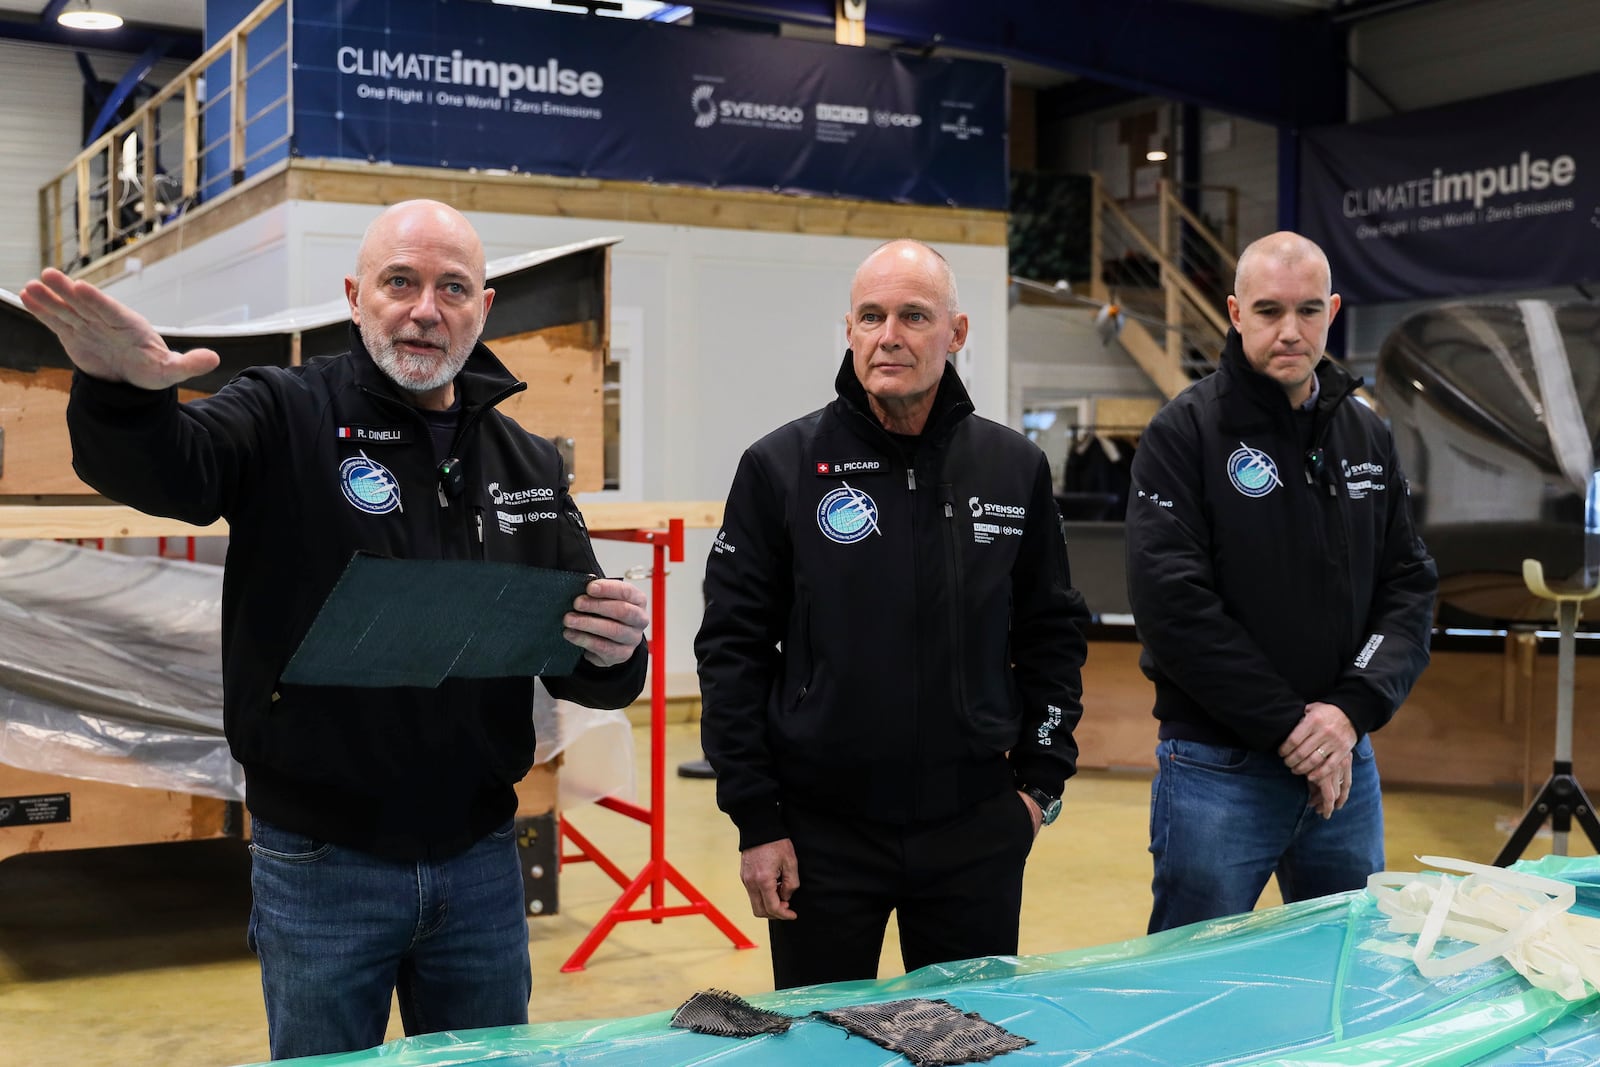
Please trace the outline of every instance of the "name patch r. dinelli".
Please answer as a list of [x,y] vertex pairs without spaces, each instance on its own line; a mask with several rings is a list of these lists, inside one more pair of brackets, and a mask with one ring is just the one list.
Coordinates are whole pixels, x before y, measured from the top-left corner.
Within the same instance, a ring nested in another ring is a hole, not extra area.
[[396,426],[340,426],[336,428],[336,437],[340,439],[358,440],[364,442],[402,444],[410,443],[412,439],[412,431],[410,427]]

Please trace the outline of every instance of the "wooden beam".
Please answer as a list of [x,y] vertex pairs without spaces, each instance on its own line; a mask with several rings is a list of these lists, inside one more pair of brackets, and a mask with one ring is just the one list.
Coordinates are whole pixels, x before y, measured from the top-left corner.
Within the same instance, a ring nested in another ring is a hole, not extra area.
[[[290,159],[271,167],[183,215],[138,243],[137,254],[145,268],[285,201],[294,200],[385,206],[408,198],[440,199],[462,210],[547,217],[639,222],[724,229],[883,239],[911,237],[933,244],[965,244],[1004,247],[1007,241],[1006,213],[998,211],[787,195],[531,175],[489,175],[435,168],[370,165],[360,161]],[[118,249],[77,276],[98,283],[120,276],[127,249]],[[186,144],[186,186],[190,179],[191,146]]]
[[[77,539],[179,536],[225,536],[228,531],[225,521],[201,528],[178,520],[145,515],[133,509],[118,505],[0,505],[0,539]],[[722,522],[723,505],[721,501],[657,502],[625,503],[592,501],[585,503],[580,499],[580,507],[591,530],[666,528],[670,519],[683,518],[686,528],[718,528]]]
[[835,42],[840,45],[857,46],[864,46],[866,42],[865,25],[866,0],[836,0],[835,9]]
[[687,529],[715,529],[721,527],[725,504],[721,501],[642,502],[636,503],[585,501],[581,494],[576,498],[588,526],[595,530],[652,529],[665,528],[672,518],[682,519]]
[[103,538],[226,535],[226,524],[221,522],[202,528],[178,520],[145,515],[131,508],[115,505],[8,505],[0,508],[0,537],[15,539],[61,539],[70,540]]

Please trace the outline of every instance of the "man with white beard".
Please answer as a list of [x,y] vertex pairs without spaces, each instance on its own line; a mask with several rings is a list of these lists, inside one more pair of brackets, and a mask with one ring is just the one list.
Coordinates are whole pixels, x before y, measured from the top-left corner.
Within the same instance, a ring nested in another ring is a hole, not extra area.
[[[351,351],[292,368],[251,367],[212,396],[179,404],[176,386],[219,365],[215,351],[173,352],[145,319],[91,285],[50,269],[22,290],[23,304],[57,335],[76,369],[67,415],[76,472],[95,490],[141,510],[204,525],[226,517],[231,531],[222,607],[225,730],[234,756],[244,767],[252,825],[252,911],[248,938],[260,961],[273,1058],[362,1050],[382,1042],[395,992],[407,1034],[526,1023],[531,978],[520,871],[514,838],[515,786],[534,757],[533,678],[448,679],[438,687],[351,688],[287,684],[279,677],[354,552],[394,558],[497,561],[600,574],[556,449],[495,409],[523,387],[479,340],[494,294],[486,285],[483,245],[465,216],[440,202],[410,201],[385,210],[369,227],[345,290],[352,311]],[[646,671],[646,594],[624,581],[596,578],[565,615],[565,638],[584,651],[574,674],[545,680],[552,695],[596,707],[626,707],[641,691]],[[516,501],[524,523],[486,522],[506,500]]]

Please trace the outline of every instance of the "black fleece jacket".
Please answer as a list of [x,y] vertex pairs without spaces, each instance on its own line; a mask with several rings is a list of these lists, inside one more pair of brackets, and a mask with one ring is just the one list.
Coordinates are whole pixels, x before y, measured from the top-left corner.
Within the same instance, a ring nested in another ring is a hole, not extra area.
[[705,751],[718,773],[718,802],[739,827],[741,850],[785,837],[781,804],[795,803],[848,816],[900,824],[943,819],[1021,782],[1057,795],[1075,767],[1087,611],[1072,584],[1047,461],[1036,446],[1008,428],[978,417],[953,367],[947,364],[932,413],[908,463],[901,445],[874,419],[848,353],[837,379],[838,400],[773,432],[747,450],[740,462],[705,575],[706,612],[696,643],[703,700],[702,734]]
[[1126,525],[1129,598],[1144,649],[1141,665],[1155,684],[1159,735],[1274,752],[1314,700],[1340,706],[1360,735],[1377,729],[1390,719],[1427,663],[1438,572],[1413,526],[1407,488],[1389,430],[1375,413],[1351,396],[1359,382],[1327,358],[1318,365],[1319,397],[1312,412],[1293,411],[1278,383],[1250,369],[1236,332],[1230,332],[1218,371],[1171,400],[1151,422],[1137,448]]
[[[248,807],[255,815],[298,833],[396,858],[440,857],[462,851],[515,812],[514,784],[530,769],[534,757],[533,678],[449,679],[437,688],[363,689],[283,685],[278,678],[349,559],[358,551],[399,558],[503,561],[599,574],[599,570],[556,449],[494,408],[524,386],[480,343],[455,382],[461,408],[453,449],[465,478],[458,496],[443,494],[429,430],[416,409],[371,360],[353,327],[350,352],[293,368],[252,368],[212,396],[180,404],[175,389],[150,391],[75,375],[68,416],[76,472],[104,495],[149,513],[205,524],[226,517],[231,533],[221,606],[225,728],[232,753],[245,769]],[[583,662],[574,675],[545,680],[553,695],[596,707],[624,707],[641,692],[647,666],[643,644],[629,662],[605,670]]]

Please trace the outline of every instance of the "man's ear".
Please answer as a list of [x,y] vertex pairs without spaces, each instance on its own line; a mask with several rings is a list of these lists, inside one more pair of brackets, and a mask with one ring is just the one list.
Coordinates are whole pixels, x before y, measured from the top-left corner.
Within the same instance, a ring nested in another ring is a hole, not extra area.
[[360,313],[358,300],[359,284],[356,278],[351,276],[346,276],[344,280],[344,290],[351,312],[352,321],[360,327]]
[[952,356],[963,347],[969,330],[969,323],[968,316],[964,313],[958,312],[953,315],[953,335],[951,343],[947,351]]

